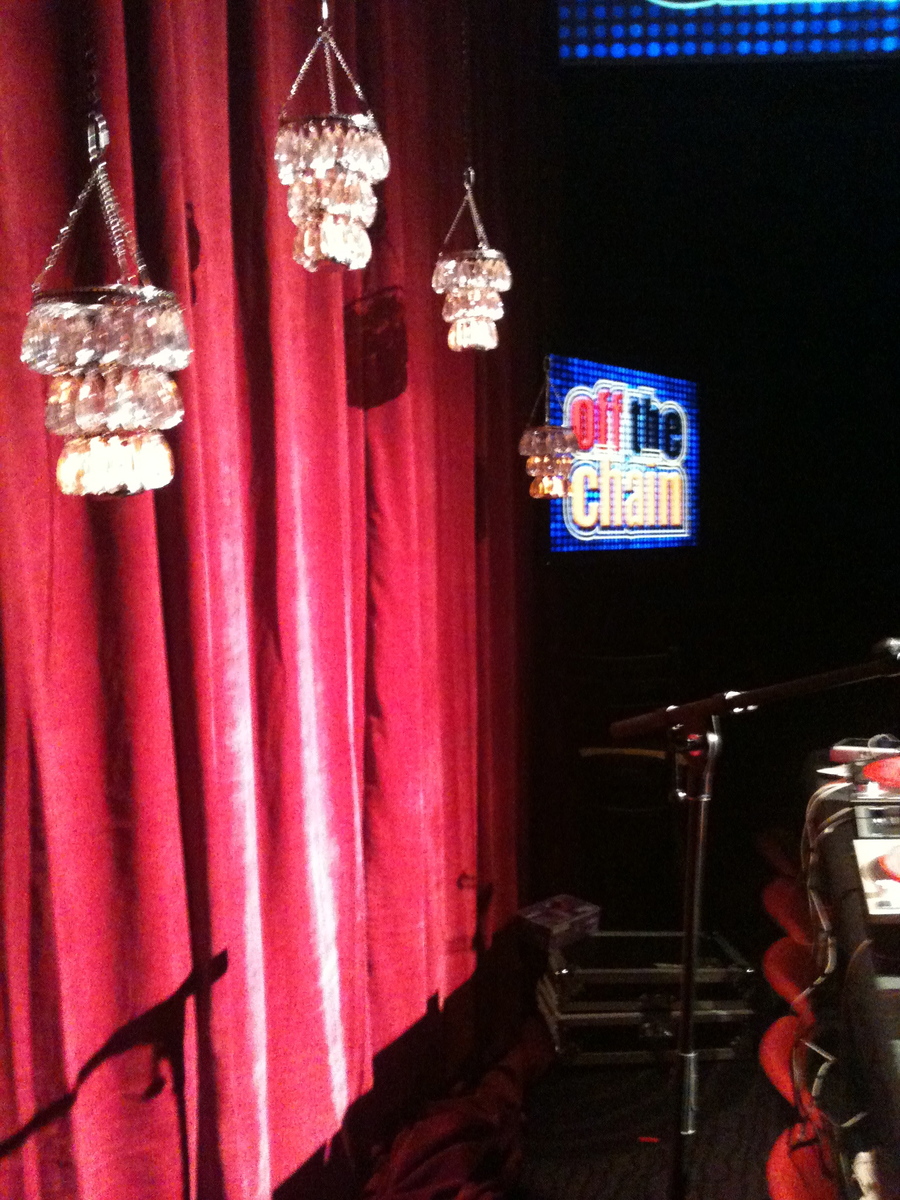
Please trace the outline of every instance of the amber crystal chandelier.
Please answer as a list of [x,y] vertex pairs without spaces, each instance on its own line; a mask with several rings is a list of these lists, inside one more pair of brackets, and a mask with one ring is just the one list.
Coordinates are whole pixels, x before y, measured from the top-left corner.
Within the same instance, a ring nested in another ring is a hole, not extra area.
[[[489,350],[498,346],[497,323],[505,311],[500,293],[510,289],[512,281],[511,273],[503,253],[490,248],[473,193],[474,173],[470,166],[464,174],[464,196],[443,245],[433,272],[432,287],[436,293],[445,295],[442,316],[450,325],[448,344],[452,350],[478,349]],[[446,249],[467,207],[472,218],[478,243],[477,248],[458,251]]]
[[[389,156],[373,115],[334,38],[331,27],[327,0],[322,1],[322,20],[315,43],[303,63],[280,115],[275,147],[275,159],[280,180],[288,187],[288,214],[297,228],[293,256],[299,264],[311,272],[326,264],[337,264],[352,269],[364,268],[371,257],[371,244],[367,230],[375,218],[378,203],[372,186],[385,178],[389,170]],[[321,50],[324,58],[330,110],[327,114],[296,119],[289,117],[289,109],[316,55]],[[365,111],[348,114],[339,114],[334,63],[338,63]]]
[[[71,495],[128,495],[163,486],[173,479],[173,458],[162,431],[176,426],[184,417],[180,395],[171,373],[186,368],[191,355],[181,309],[174,294],[152,286],[132,229],[123,218],[108,173],[105,155],[109,140],[105,118],[96,110],[90,117],[88,129],[89,156],[93,169],[33,286],[33,302],[24,331],[21,358],[26,366],[50,377],[45,420],[47,430],[66,439],[57,464],[57,482],[62,492]],[[54,291],[45,286],[91,194],[96,190],[119,269],[118,281],[108,286]]]
[[[571,428],[564,426],[555,426],[550,423],[550,393],[549,364],[545,361],[544,367],[545,375],[544,382],[532,412],[529,425],[522,434],[519,444],[519,453],[526,457],[526,471],[531,476],[530,495],[535,498],[562,498],[569,494],[569,474],[573,461],[573,453],[578,447],[576,436]],[[533,425],[539,407],[543,401],[544,425]]]

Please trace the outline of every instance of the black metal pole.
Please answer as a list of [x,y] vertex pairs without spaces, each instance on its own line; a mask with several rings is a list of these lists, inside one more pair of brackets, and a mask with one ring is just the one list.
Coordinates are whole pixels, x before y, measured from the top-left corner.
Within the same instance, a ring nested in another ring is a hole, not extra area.
[[681,797],[687,809],[685,868],[683,892],[682,961],[676,1068],[676,1093],[678,1100],[678,1124],[672,1146],[669,1193],[671,1200],[687,1200],[694,1142],[697,1127],[698,1061],[695,1039],[696,982],[702,924],[702,900],[708,817],[714,767],[722,743],[718,717],[712,716],[710,730],[689,737],[682,747],[688,763],[686,787]]

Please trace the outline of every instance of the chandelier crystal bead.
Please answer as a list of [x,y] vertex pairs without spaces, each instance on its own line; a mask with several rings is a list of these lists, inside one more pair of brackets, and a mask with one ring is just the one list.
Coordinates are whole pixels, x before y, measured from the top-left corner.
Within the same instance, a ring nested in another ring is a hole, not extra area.
[[21,358],[23,363],[39,373],[54,375],[65,372],[82,371],[95,366],[152,367],[169,373],[187,368],[191,354],[181,309],[174,294],[151,287],[137,288],[119,285],[114,288],[38,296],[29,312],[23,337]]
[[460,316],[452,322],[448,335],[448,346],[455,351],[469,349],[492,350],[498,345],[497,323],[489,318]]
[[555,426],[547,423],[540,426],[527,428],[522,434],[519,444],[519,454],[549,458],[568,457],[571,466],[571,456],[579,447],[573,430],[565,426]]
[[158,431],[70,438],[66,443],[57,464],[57,483],[63,494],[78,496],[131,495],[164,486],[173,480],[174,466],[171,451],[164,437]]
[[569,494],[569,487],[568,480],[562,476],[550,474],[538,477],[532,480],[529,489],[529,493],[532,498],[563,498]]
[[67,374],[54,376],[49,383],[45,421],[48,431],[65,437],[116,430],[163,430],[173,428],[182,421],[184,413],[179,391],[174,381],[165,373],[152,368],[130,369],[108,368],[100,371],[93,370],[81,375]]
[[465,317],[475,317],[487,319],[495,322],[503,316],[504,311],[503,304],[498,291],[488,288],[471,288],[451,291],[446,294],[442,314],[445,321],[452,322]]

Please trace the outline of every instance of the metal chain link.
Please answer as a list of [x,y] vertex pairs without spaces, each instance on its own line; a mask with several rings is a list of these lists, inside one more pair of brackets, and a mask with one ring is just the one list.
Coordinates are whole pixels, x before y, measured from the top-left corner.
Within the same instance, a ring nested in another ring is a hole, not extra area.
[[470,165],[465,174],[465,182],[466,196],[481,249],[488,249],[489,245],[486,233],[475,201],[473,189],[474,179],[474,170]]
[[442,244],[442,251],[448,244],[466,208],[468,196],[465,194]]
[[461,9],[461,66],[463,89],[463,124],[465,159],[469,170],[473,169],[474,158],[472,128],[472,83],[470,45],[469,0],[462,0]]
[[112,191],[105,163],[101,162],[97,172],[97,189],[105,222],[111,238],[114,253],[118,264],[120,281],[131,275],[119,209]]
[[328,91],[329,95],[330,112],[335,113],[337,109],[336,87],[333,56],[330,39],[327,35],[323,43],[325,60]]
[[105,161],[100,162],[99,191],[105,217],[112,241],[120,272],[120,282],[127,278],[135,279],[140,286],[149,286],[149,281],[147,269],[133,230],[122,215],[120,207],[109,177]]
[[464,195],[450,228],[444,239],[441,249],[446,247],[455,231],[462,216],[467,207],[470,212],[477,237],[479,250],[489,250],[490,246],[483,223],[474,198],[473,187],[475,177],[473,168],[468,167],[464,174]]
[[108,172],[105,157],[98,157],[93,171],[78,197],[55,241],[43,266],[32,286],[33,296],[42,291],[47,278],[57,263],[92,192],[97,190],[105,223],[116,259],[119,273],[118,283],[132,283],[144,287],[150,285],[148,271],[132,228],[123,217]]
[[150,285],[148,273],[133,230],[123,216],[108,173],[106,154],[109,143],[108,126],[102,111],[95,51],[89,44],[85,50],[85,86],[88,100],[87,133],[88,158],[93,169],[60,231],[42,268],[31,287],[34,296],[42,291],[47,278],[57,263],[92,192],[96,189],[118,267],[120,285],[130,283],[145,287]]
[[[90,118],[101,114],[101,101],[99,87],[99,73],[97,68],[95,51],[92,46],[88,45],[84,52],[86,89],[88,105],[88,114]],[[83,28],[87,31],[89,19],[85,12]]]
[[544,425],[550,425],[550,414],[551,396],[563,409],[563,401],[551,379],[550,373],[551,365],[549,356],[545,356],[542,365],[544,376],[543,381],[527,422],[527,426],[533,426],[539,407],[543,400],[544,410]]
[[32,285],[32,293],[36,294],[41,291],[47,275],[51,272],[67,242],[75,223],[91,193],[97,184],[97,172],[99,168],[95,168],[78,197],[54,243],[42,269]]
[[490,246],[486,233],[475,199],[473,190],[475,175],[473,164],[472,104],[469,7],[469,0],[463,0],[461,7],[461,35],[460,64],[463,88],[463,124],[465,159],[468,164],[464,172],[464,197],[442,245],[442,250],[447,246],[466,208],[470,211],[480,250],[489,250]]
[[324,33],[320,32],[317,38],[301,66],[297,76],[294,81],[284,104],[279,115],[279,119],[283,122],[286,119],[288,106],[290,102],[295,96],[299,87],[303,80],[324,38]]
[[327,0],[323,0],[322,9],[322,23],[319,27],[317,37],[312,47],[306,56],[294,81],[279,115],[280,122],[287,120],[288,106],[295,96],[319,49],[323,48],[330,106],[332,112],[337,112],[338,106],[334,66],[334,61],[338,63],[356,95],[376,129],[375,120],[364,93],[349,67],[333,35],[328,10]]
[[328,38],[335,57],[343,70],[357,97],[365,107],[368,116],[374,120],[372,113],[362,89],[352,73],[345,59],[332,35],[329,32]]

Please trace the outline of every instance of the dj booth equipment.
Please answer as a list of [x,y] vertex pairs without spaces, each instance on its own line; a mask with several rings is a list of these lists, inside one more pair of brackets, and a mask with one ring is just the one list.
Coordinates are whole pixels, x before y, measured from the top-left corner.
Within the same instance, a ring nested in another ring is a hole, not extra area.
[[[888,1186],[900,1189],[900,912],[879,911],[877,905],[890,895],[893,880],[877,864],[887,847],[900,845],[900,786],[874,787],[857,766],[851,769],[845,786],[837,787],[818,808],[813,834],[815,851],[809,880],[826,901],[837,951],[836,981],[839,987],[843,1040],[842,1057],[852,1072],[862,1108],[866,1111],[866,1135],[877,1148],[882,1174],[892,1181]],[[853,1132],[848,1130],[848,1141],[852,1150]],[[884,837],[893,831],[897,838]]]

